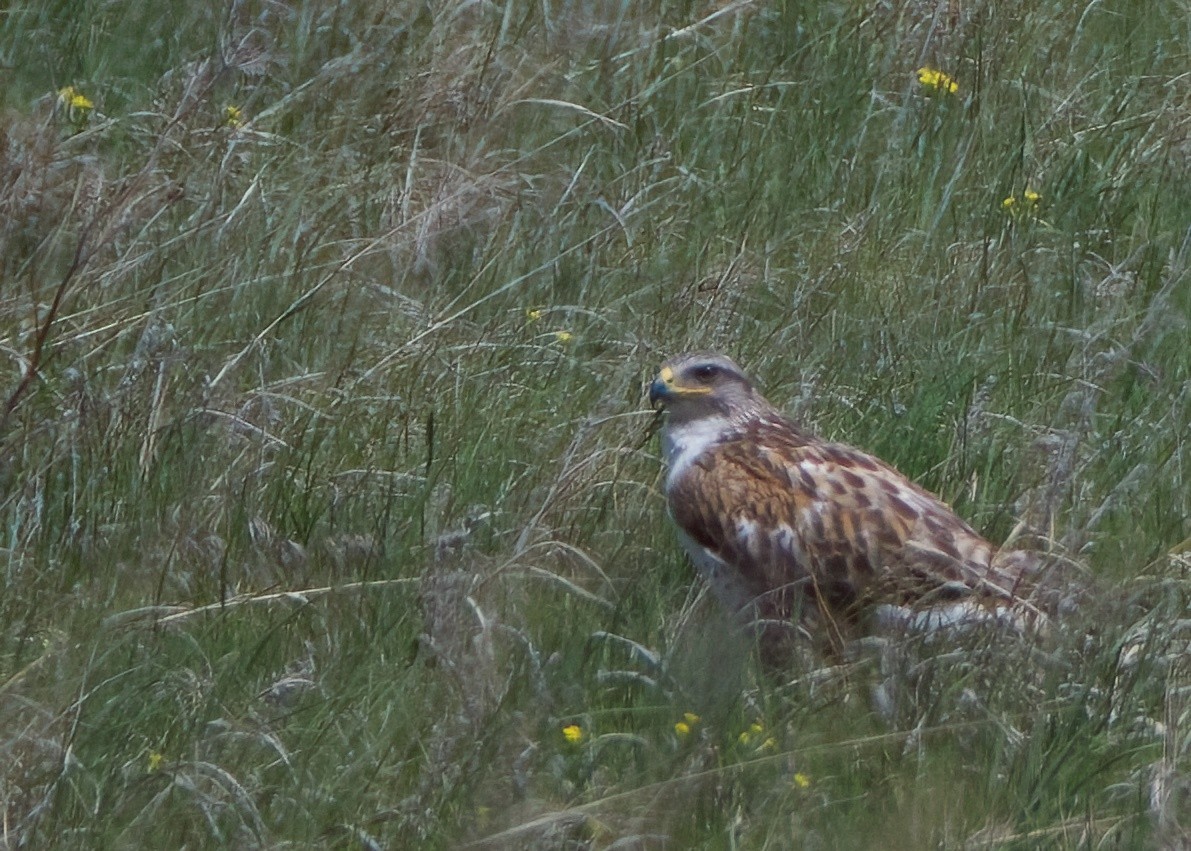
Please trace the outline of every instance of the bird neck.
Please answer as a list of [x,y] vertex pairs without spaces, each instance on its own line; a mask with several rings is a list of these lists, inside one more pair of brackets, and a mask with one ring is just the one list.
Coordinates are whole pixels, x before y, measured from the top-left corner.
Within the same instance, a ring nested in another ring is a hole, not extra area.
[[697,457],[723,439],[733,428],[733,421],[726,416],[715,415],[683,420],[670,419],[663,430],[661,438],[663,456],[669,469],[668,481],[672,481],[686,469]]

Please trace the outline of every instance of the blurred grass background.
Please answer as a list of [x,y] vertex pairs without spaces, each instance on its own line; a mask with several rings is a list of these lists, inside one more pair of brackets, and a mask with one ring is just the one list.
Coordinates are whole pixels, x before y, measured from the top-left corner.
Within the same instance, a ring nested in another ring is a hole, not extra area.
[[[52,0],[8,7],[0,18],[0,275],[4,408],[0,420],[0,847],[104,847],[981,848],[1185,848],[1191,834],[1189,624],[1191,361],[1191,9],[1184,0],[853,2],[232,2],[222,5]],[[771,399],[826,436],[870,449],[941,494],[994,541],[1012,534],[1086,564],[1106,601],[1093,636],[1078,629],[1043,662],[995,647],[960,648],[909,672],[809,665],[783,679],[763,675],[694,582],[665,515],[643,384],[663,357],[691,347],[724,349],[753,372]]]

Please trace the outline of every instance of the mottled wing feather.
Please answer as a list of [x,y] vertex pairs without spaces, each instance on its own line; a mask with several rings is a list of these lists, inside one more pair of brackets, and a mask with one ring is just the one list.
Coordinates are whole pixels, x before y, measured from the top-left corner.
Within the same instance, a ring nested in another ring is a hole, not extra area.
[[789,617],[802,592],[834,617],[847,616],[868,603],[887,602],[914,605],[971,593],[991,600],[1008,600],[1015,594],[1011,578],[992,568],[993,548],[942,502],[881,461],[850,447],[822,442],[801,433],[784,421],[760,420],[749,424],[696,459],[668,488],[674,518],[689,538],[736,571],[735,582],[751,590],[764,617]]

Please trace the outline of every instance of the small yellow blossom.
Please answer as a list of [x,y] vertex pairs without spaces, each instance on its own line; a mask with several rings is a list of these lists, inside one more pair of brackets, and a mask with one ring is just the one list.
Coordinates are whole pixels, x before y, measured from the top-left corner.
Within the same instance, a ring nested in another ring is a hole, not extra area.
[[959,87],[957,82],[949,75],[942,71],[928,67],[923,67],[917,70],[918,81],[926,88],[931,88],[953,94],[957,92]]
[[806,789],[810,787],[811,783],[811,778],[806,774],[802,772],[796,772],[793,777],[793,784],[800,789]]
[[90,99],[74,86],[68,86],[61,88],[58,92],[58,96],[59,102],[72,110],[83,112],[93,109],[94,104]]
[[777,744],[776,740],[772,737],[768,737],[760,744],[759,749],[765,751],[772,751],[776,750]]
[[151,773],[159,770],[164,762],[165,758],[164,755],[156,751],[151,751],[148,756],[147,771]]
[[680,738],[689,735],[694,727],[701,719],[697,714],[688,711],[683,714],[682,719],[675,723],[674,728],[675,732]]
[[544,314],[542,309],[530,308],[526,312],[527,321],[532,323],[541,320]]
[[238,106],[230,104],[224,107],[223,113],[224,121],[224,125],[233,128],[237,128],[243,125],[243,110]]
[[584,730],[578,725],[572,724],[562,727],[562,734],[567,743],[578,744],[584,739]]
[[738,742],[743,745],[748,745],[756,738],[764,733],[764,726],[758,722],[754,722],[745,730],[740,733],[738,737]]
[[573,334],[571,332],[564,330],[554,331],[554,336],[556,341],[563,344],[571,342],[573,338]]
[[1010,195],[1002,200],[1001,206],[1004,211],[1016,215],[1024,212],[1035,216],[1042,200],[1042,194],[1031,188],[1026,188],[1020,196]]

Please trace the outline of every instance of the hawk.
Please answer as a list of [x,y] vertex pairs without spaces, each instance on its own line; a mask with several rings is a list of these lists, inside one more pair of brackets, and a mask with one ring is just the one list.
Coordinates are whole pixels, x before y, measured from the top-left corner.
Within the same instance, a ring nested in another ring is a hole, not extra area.
[[1037,564],[1033,553],[997,550],[939,499],[879,459],[856,448],[823,440],[799,427],[767,401],[733,361],[722,355],[697,351],[666,360],[649,389],[650,403],[666,413],[661,443],[668,470],[664,488],[682,546],[723,605],[757,628],[763,654],[779,659],[793,632],[808,635],[835,652],[862,629],[897,624],[925,629],[989,621],[1024,626],[1043,617],[1026,593]]

